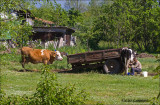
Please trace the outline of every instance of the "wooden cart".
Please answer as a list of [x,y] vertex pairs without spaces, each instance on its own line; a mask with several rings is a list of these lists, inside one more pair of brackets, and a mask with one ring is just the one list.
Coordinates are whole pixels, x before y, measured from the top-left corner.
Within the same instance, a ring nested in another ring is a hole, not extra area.
[[94,69],[99,68],[103,68],[104,72],[107,73],[115,74],[123,72],[124,70],[123,64],[121,58],[121,53],[122,49],[109,49],[105,50],[101,50],[89,52],[83,53],[81,53],[70,55],[67,56],[67,62],[72,65],[72,69],[77,70],[83,69],[86,68],[90,68]]

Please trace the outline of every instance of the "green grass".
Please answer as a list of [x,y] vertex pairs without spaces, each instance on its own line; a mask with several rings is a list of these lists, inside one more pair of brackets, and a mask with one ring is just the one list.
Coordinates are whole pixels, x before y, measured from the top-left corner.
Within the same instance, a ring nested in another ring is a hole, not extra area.
[[19,72],[15,71],[5,70],[5,71],[4,73],[2,69],[2,81],[1,86],[2,84],[2,89],[4,90],[7,95],[13,94],[20,95],[26,94],[27,95],[31,95],[36,89],[36,85],[38,82],[40,75],[39,73],[31,72]]
[[[134,100],[148,100],[157,95],[159,90],[158,87],[158,79],[154,79],[151,77],[143,78],[145,77],[131,76],[111,75],[100,74],[96,73],[84,73],[80,74],[57,74],[58,79],[59,83],[63,85],[64,86],[68,85],[69,83],[74,84],[78,90],[84,89],[89,93],[90,93],[89,101],[86,103],[90,104],[94,104],[100,102],[106,104],[132,104],[149,103],[147,102],[134,102]],[[2,72],[2,88],[6,93],[8,95],[12,94],[21,95],[25,94],[30,95],[35,92],[36,86],[40,78],[40,73],[32,72],[19,72],[7,70]],[[133,100],[133,102],[124,102],[121,100]]]
[[90,99],[89,104],[93,104],[99,102],[101,102],[105,104],[134,104],[140,104],[140,102],[124,102],[121,100],[146,100],[150,99],[158,94],[158,78],[157,80],[153,80],[152,77],[145,78],[143,77],[128,76],[114,75],[109,75],[93,73],[88,73],[90,74],[60,74],[59,76],[59,80],[62,84],[66,84],[71,83],[75,84],[77,87],[78,88],[82,89],[83,88],[87,90],[87,92],[89,92],[91,96]]
[[159,65],[159,61],[158,63],[156,58],[139,58],[138,60],[141,62],[142,66],[142,71],[154,72],[152,71]]
[[[153,79],[153,77],[147,77],[147,78],[139,76],[130,76],[114,75],[110,75],[102,74],[94,72],[88,72],[84,73],[79,73],[75,74],[67,73],[61,73],[57,74],[58,80],[58,82],[64,86],[71,84],[75,84],[75,85],[78,90],[85,89],[90,95],[89,99],[86,104],[94,104],[98,103],[109,104],[136,104],[134,105],[141,104],[149,104],[149,102],[145,102],[148,100],[158,95],[159,89],[159,79]],[[20,55],[8,54],[4,55],[0,55],[1,59],[1,68],[0,66],[2,80],[1,82],[1,86],[7,95],[15,94],[16,95],[21,95],[25,94],[30,95],[34,93],[36,89],[37,83],[39,82],[40,78],[40,72],[19,72],[17,71],[22,69],[20,62],[19,64],[20,59]],[[157,63],[155,58],[140,58],[140,63],[141,61],[143,68],[143,72],[144,70],[146,71],[153,72],[153,69],[159,64]],[[50,69],[60,69],[67,68],[66,58],[65,57],[63,62],[57,61],[50,65]],[[42,64],[28,64],[25,68],[32,69],[41,69]]]

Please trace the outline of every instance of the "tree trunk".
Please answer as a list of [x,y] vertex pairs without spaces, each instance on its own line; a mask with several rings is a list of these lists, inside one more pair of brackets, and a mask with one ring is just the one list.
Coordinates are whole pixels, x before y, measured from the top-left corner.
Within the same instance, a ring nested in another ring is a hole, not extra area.
[[137,44],[140,50],[142,50],[142,49],[139,43],[136,41]]

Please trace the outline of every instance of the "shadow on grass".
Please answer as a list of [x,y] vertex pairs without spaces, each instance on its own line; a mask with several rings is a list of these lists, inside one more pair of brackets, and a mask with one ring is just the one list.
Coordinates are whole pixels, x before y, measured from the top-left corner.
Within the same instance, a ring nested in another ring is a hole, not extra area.
[[[60,73],[65,74],[74,74],[87,73],[93,73],[106,74],[102,69],[98,70],[90,69],[79,69],[81,70],[73,69],[74,70],[70,69],[51,69],[50,72]],[[16,68],[12,69],[17,72],[41,72],[40,68],[39,70],[37,69],[14,69]],[[110,74],[113,75],[115,74]]]
[[14,69],[14,71],[21,72],[40,72],[40,70],[33,70],[27,69],[23,69],[17,70],[19,69]]
[[91,72],[94,73],[92,72],[99,73],[103,74],[104,73],[100,70],[86,69],[77,70],[79,69],[72,69],[74,70],[70,69],[70,70],[65,69],[63,70],[53,70],[59,73],[71,73],[75,74],[82,73],[87,73]]
[[[51,72],[64,73],[64,74],[67,73],[79,74],[80,73],[96,73],[105,74],[105,73],[101,68],[95,69],[83,68],[85,69],[67,69],[64,68],[60,69],[50,69]],[[20,69],[14,68],[13,70],[17,72],[41,72],[41,70],[39,69]]]
[[150,100],[148,99],[122,99],[123,102],[150,102]]

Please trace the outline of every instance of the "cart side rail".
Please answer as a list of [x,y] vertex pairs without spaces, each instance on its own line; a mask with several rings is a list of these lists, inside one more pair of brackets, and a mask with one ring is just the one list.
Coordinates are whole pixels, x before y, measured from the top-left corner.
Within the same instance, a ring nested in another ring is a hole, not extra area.
[[93,62],[102,61],[108,59],[115,58],[119,58],[121,55],[121,50],[123,49],[109,49],[107,50],[103,50],[88,52],[84,53],[80,53],[76,54],[68,55],[67,58],[68,63],[72,63],[70,64],[77,63],[82,63]]

